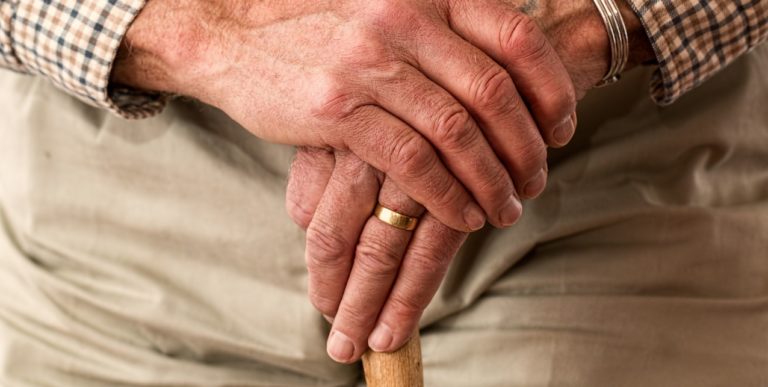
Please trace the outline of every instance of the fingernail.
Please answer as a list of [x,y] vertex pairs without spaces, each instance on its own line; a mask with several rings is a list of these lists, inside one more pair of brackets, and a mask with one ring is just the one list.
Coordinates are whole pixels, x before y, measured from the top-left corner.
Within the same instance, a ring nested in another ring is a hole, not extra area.
[[558,146],[564,146],[568,144],[572,138],[575,132],[575,123],[571,116],[570,116],[555,128],[554,133],[554,139]]
[[503,208],[500,213],[500,220],[503,227],[507,227],[511,226],[517,222],[520,217],[522,213],[522,205],[518,198],[514,195],[508,199],[506,204]]
[[373,350],[377,352],[383,352],[388,350],[393,340],[393,336],[392,332],[389,327],[382,323],[379,323],[376,327],[369,338],[369,347]]
[[334,320],[334,318],[330,316],[326,315],[323,315],[324,319],[327,321],[331,324],[333,324]]
[[483,228],[485,224],[485,216],[482,210],[475,204],[471,204],[465,208],[464,214],[464,218],[467,225],[471,231],[475,231],[479,230]]
[[327,348],[328,355],[334,360],[338,362],[345,363],[349,362],[352,358],[355,352],[355,346],[351,340],[343,334],[337,331],[333,331],[329,338]]
[[524,186],[524,192],[527,197],[534,197],[540,194],[544,190],[546,183],[547,173],[543,167],[539,173]]

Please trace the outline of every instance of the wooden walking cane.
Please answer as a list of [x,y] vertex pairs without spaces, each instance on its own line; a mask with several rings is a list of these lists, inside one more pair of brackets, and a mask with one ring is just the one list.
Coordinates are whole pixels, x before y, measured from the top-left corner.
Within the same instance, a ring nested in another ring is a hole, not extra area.
[[368,351],[363,357],[363,363],[366,382],[368,387],[423,387],[423,375],[420,340],[418,328],[407,344],[397,351],[390,353],[379,353]]

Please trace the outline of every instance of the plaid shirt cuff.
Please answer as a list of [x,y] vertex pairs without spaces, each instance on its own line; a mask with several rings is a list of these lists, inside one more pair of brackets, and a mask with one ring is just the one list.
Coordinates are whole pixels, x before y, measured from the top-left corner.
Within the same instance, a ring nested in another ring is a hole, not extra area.
[[672,103],[685,93],[696,87],[768,37],[768,0],[628,0],[646,28],[658,60],[658,68],[652,80],[651,90],[654,100],[661,105],[667,105]]
[[13,2],[3,2],[0,7],[2,32],[0,36],[0,62],[7,67],[26,73],[43,75],[67,92],[92,105],[108,109],[126,118],[143,118],[161,111],[167,99],[164,95],[125,89],[113,89],[109,87],[110,72],[121,41],[126,31],[144,4],[146,0],[18,0]]

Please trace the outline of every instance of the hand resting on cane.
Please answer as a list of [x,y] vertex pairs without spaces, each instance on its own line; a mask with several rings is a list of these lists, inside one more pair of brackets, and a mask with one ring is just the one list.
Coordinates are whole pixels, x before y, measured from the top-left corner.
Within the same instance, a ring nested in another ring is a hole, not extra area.
[[[297,154],[289,185],[287,205],[294,220],[304,227],[309,227],[307,253],[310,275],[310,297],[317,308],[326,315],[335,317],[328,345],[329,354],[337,361],[353,362],[369,347],[377,351],[392,351],[405,343],[417,324],[420,316],[439,286],[451,260],[467,236],[444,225],[398,189],[388,177],[350,154],[302,148]],[[603,77],[608,66],[606,32],[593,8],[590,0],[562,8],[555,14],[529,7],[525,9],[540,20],[568,70],[580,97]],[[405,215],[422,218],[413,233],[395,228],[371,216],[377,203]],[[595,38],[586,45],[598,51],[577,50],[569,43],[574,25],[554,22],[563,19],[567,15],[582,15],[568,19],[577,24],[584,34]],[[641,41],[634,47],[631,66],[652,56],[649,47]],[[540,68],[539,81],[547,81],[547,71]],[[542,187],[534,192],[522,193],[523,197],[530,198],[541,192]],[[630,20],[630,27],[639,28],[638,20]],[[595,26],[603,29],[595,31]]]

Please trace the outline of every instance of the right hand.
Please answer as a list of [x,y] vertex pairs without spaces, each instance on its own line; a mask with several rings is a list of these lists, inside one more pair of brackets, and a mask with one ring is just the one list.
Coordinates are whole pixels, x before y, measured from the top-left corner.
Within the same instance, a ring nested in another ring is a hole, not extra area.
[[546,145],[563,146],[574,132],[570,117],[575,108],[575,93],[567,71],[535,22],[503,0],[430,0],[246,1],[171,0],[148,3],[127,34],[125,46],[133,51],[116,64],[113,80],[134,86],[191,96],[218,107],[257,136],[269,141],[349,151],[382,172],[409,196],[422,205],[441,222],[458,231],[478,230],[487,219],[500,228],[514,224],[521,212],[519,197],[534,197],[543,190],[546,178]]

